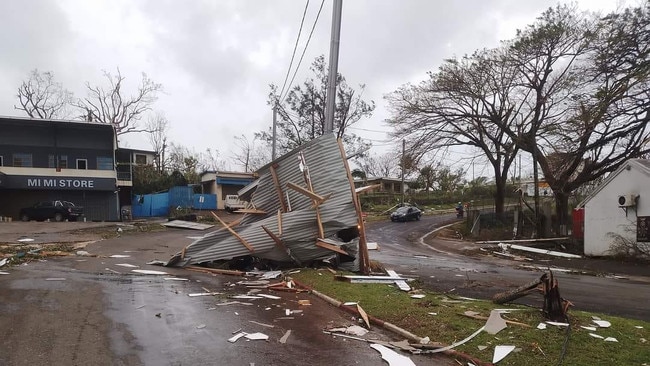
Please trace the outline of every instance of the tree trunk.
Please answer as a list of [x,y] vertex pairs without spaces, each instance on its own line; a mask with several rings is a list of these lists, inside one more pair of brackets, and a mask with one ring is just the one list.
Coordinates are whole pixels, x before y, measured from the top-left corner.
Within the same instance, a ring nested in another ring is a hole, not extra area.
[[568,203],[569,193],[560,191],[554,191],[556,208],[556,214],[557,220],[554,229],[557,235],[563,236],[567,235],[567,229],[569,224],[569,220],[568,209],[569,211]]
[[496,188],[494,196],[495,210],[496,216],[500,218],[503,216],[505,208],[504,205],[507,182],[507,179],[503,179],[498,173],[495,177],[495,184]]

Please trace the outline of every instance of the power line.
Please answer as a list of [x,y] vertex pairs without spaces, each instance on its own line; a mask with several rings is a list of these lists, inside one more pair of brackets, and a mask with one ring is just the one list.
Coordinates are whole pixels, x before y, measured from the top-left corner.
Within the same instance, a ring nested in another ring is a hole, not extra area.
[[364,131],[370,132],[383,133],[390,133],[390,131],[385,131],[369,129],[362,128],[358,127],[348,126],[347,129],[350,129]]
[[322,0],[321,4],[312,27],[306,43],[298,63],[288,87],[285,95],[284,96],[280,98],[280,102],[282,102],[288,93],[299,69],[304,56],[308,46],[313,34],[315,28],[319,19],[320,14],[322,10],[325,0]]
[[297,49],[303,26],[309,4],[309,0],[307,0],[304,11],[302,17],[299,30],[294,47],[292,54],[291,60],[285,78],[280,94],[281,95],[283,94],[293,63],[295,55]]

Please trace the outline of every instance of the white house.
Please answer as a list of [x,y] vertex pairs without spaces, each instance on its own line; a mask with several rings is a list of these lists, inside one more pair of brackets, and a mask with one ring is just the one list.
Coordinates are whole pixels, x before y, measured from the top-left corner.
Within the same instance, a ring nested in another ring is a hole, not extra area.
[[650,160],[644,159],[631,159],[626,162],[608,176],[603,183],[579,205],[585,208],[584,235],[584,255],[603,256],[612,254],[611,247],[617,237],[636,242],[649,242],[650,226]]

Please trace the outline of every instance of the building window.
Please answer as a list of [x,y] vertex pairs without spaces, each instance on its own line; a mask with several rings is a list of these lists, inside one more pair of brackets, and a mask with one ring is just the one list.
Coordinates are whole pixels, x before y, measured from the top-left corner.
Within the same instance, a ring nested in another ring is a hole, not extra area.
[[0,166],[4,166],[3,156],[0,155]]
[[68,167],[68,163],[67,165],[68,160],[67,155],[63,155],[59,156],[59,168],[63,169],[67,169]]
[[48,155],[48,168],[55,168],[55,155]]
[[114,170],[113,158],[109,157],[97,157],[97,169],[100,170]]
[[77,169],[81,169],[86,170],[87,168],[87,159],[76,159],[76,167]]
[[17,153],[13,154],[13,166],[16,167],[32,167],[32,156],[31,154],[21,153]]
[[140,154],[136,154],[135,157],[135,163],[139,165],[146,165],[147,163],[146,155]]

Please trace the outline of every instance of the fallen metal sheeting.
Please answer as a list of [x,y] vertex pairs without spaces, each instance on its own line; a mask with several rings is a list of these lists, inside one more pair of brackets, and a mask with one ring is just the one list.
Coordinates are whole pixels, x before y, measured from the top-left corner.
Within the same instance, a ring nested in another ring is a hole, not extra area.
[[309,261],[329,259],[336,255],[344,262],[352,263],[349,270],[358,271],[367,259],[363,224],[343,148],[332,133],[311,141],[260,169],[258,180],[249,186],[254,189],[250,202],[260,213],[246,213],[239,222],[229,224],[198,239],[172,258],[167,265],[183,266],[220,260],[228,260],[242,256],[251,255],[259,258],[302,265]]
[[196,230],[205,230],[210,228],[214,226],[215,225],[193,222],[181,220],[173,220],[166,223],[161,224],[167,227],[180,228]]

